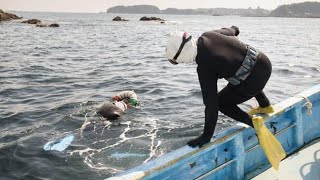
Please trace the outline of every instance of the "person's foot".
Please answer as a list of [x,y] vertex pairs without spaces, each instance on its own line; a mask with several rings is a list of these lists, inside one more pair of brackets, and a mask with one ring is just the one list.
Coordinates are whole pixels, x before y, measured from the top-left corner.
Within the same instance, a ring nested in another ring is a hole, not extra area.
[[274,112],[274,110],[272,106],[271,105],[263,108],[259,106],[252,109],[247,113],[252,116],[252,115],[257,114],[269,114]]
[[286,158],[286,153],[283,148],[281,144],[275,135],[274,136],[266,126],[264,122],[264,119],[260,116],[254,116],[252,119],[253,125],[255,130],[258,137],[259,143],[265,154],[270,163],[275,170],[279,170],[279,165],[282,159]]
[[257,131],[261,130],[264,125],[265,128],[264,119],[260,116],[254,116],[252,119],[253,126],[256,131]]

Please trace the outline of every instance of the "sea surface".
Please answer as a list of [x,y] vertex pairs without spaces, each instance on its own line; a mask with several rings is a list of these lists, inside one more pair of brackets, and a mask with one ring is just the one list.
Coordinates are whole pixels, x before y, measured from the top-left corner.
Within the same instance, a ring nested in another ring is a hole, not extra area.
[[[78,179],[103,179],[130,168],[147,162],[168,152],[181,147],[201,133],[204,125],[204,108],[195,65],[171,65],[166,59],[164,54],[167,37],[170,32],[187,30],[196,38],[206,31],[235,25],[240,28],[239,40],[253,46],[267,54],[272,61],[273,73],[264,91],[274,105],[302,91],[320,83],[320,19],[241,17],[234,16],[166,15],[156,15],[166,20],[164,24],[157,22],[140,22],[141,15],[120,14],[128,22],[113,22],[112,19],[119,14],[91,14],[28,12],[13,12],[27,19],[35,18],[60,24],[60,28],[41,28],[15,21],[0,23],[0,179]],[[120,120],[113,122],[104,122],[94,114],[98,108],[104,101],[109,101],[112,96],[123,90],[135,90],[141,103],[139,107],[128,111]],[[60,139],[69,135],[74,135],[74,140],[65,151],[46,151],[42,148],[46,143]],[[237,123],[220,113],[216,133]],[[257,105],[254,98],[240,106],[246,110]],[[219,89],[223,88],[227,83],[223,79],[219,81]],[[90,126],[86,127],[86,122],[91,122]]]

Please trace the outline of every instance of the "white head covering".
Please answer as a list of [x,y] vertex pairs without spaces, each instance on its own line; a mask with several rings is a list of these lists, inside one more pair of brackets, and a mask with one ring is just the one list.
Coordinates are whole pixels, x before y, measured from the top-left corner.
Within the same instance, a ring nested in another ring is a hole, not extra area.
[[125,105],[127,104],[122,101],[118,101],[113,104],[124,111],[129,108],[126,106],[128,105]]
[[[179,56],[177,57],[176,62],[179,63],[194,63],[197,55],[197,47],[196,40],[192,37],[189,41],[185,43]],[[166,57],[169,59],[173,59],[174,57],[177,53],[181,44],[183,39],[183,35],[186,33],[186,38],[190,38],[190,34],[186,32],[175,32],[176,33],[171,33],[169,36],[166,48]]]

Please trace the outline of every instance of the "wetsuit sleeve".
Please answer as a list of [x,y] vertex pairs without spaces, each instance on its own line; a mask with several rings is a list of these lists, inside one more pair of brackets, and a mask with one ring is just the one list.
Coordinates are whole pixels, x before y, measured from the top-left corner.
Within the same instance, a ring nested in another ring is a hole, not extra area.
[[237,36],[240,32],[238,27],[234,26],[233,26],[229,28],[222,28],[218,30],[215,30],[213,31],[227,36]]
[[204,64],[205,65],[198,64],[197,71],[200,84],[203,98],[203,100],[205,107],[205,125],[203,133],[203,137],[204,136],[208,138],[211,138],[214,132],[215,127],[217,122],[218,112],[218,100],[217,85],[217,81],[218,79],[216,73],[210,68],[208,68],[208,65]]

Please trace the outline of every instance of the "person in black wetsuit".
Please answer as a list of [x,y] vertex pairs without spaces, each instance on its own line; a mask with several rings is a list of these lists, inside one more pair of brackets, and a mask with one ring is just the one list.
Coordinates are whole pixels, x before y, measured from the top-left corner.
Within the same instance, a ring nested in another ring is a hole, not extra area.
[[[200,136],[195,139],[187,143],[193,147],[199,146],[200,147],[209,142],[214,132],[217,121],[218,111],[238,121],[253,127],[252,118],[252,114],[259,112],[266,113],[271,113],[273,110],[268,99],[264,93],[263,90],[271,74],[272,68],[271,62],[265,54],[242,42],[237,37],[240,31],[238,27],[234,26],[230,28],[224,28],[203,33],[196,41],[191,35],[186,32],[170,34],[166,50],[166,56],[172,64],[187,63],[197,62],[197,71],[202,93],[203,100],[205,107],[205,124],[203,132]],[[242,103],[252,98],[254,96],[260,105],[250,113],[247,113],[238,107],[238,104]],[[223,78],[229,81],[228,85],[219,92],[217,88],[217,80]]]

